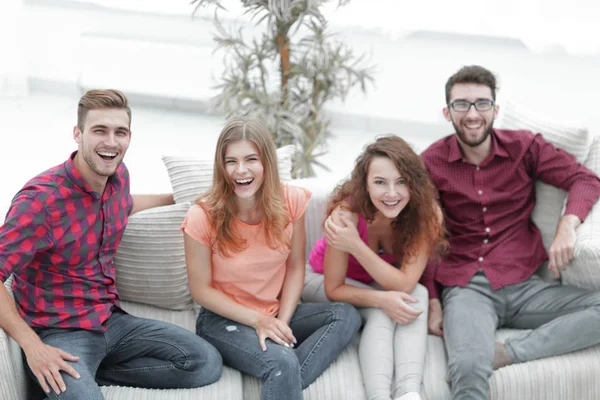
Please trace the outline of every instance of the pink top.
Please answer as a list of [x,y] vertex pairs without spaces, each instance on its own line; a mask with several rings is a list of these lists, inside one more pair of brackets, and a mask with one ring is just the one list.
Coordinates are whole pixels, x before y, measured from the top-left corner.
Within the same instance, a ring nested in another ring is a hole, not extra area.
[[[324,263],[325,253],[327,245],[325,236],[316,242],[309,256],[309,262],[313,270],[319,273],[323,273],[324,269]],[[369,283],[373,281],[373,279],[357,260],[350,253],[348,256],[348,266],[346,276],[349,278],[360,281],[364,283]],[[361,240],[368,245],[368,225],[366,220],[359,212],[357,228]],[[378,255],[385,261],[393,265],[398,259],[393,255],[382,253]]]
[[[269,316],[277,315],[279,308],[279,296],[283,285],[286,269],[286,262],[292,248],[282,248],[272,249],[267,245],[263,223],[256,225],[248,225],[237,219],[234,222],[234,230],[247,242],[247,248],[237,253],[230,253],[228,259],[213,250],[211,258],[212,276],[212,286],[240,304]],[[194,205],[188,212],[180,229],[205,246],[210,247],[215,235],[209,222],[209,216],[200,205]],[[311,194],[308,190],[285,184],[283,189],[291,220],[285,231],[291,240],[293,229],[293,223],[303,216]]]

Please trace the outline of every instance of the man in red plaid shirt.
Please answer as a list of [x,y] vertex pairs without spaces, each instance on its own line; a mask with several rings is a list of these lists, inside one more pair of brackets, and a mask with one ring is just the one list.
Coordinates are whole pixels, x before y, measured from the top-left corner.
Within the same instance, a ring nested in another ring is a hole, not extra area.
[[12,274],[14,303],[4,286],[0,284],[0,327],[16,340],[23,349],[28,371],[51,399],[103,399],[98,384],[156,388],[192,388],[215,382],[220,376],[223,361],[215,348],[192,332],[167,323],[130,316],[121,309],[115,283],[114,256],[127,223],[128,216],[144,209],[173,203],[172,195],[130,196],[128,170],[122,162],[131,140],[131,113],[126,97],[117,90],[90,90],[79,100],[78,120],[72,134],[79,148],[66,162],[42,173],[29,181],[14,197],[4,224],[0,228],[0,278],[3,282]]
[[[429,332],[445,337],[453,399],[488,399],[488,379],[494,369],[508,365],[566,353],[600,344],[600,294],[572,286],[547,283],[534,273],[542,262],[549,259],[549,267],[557,277],[573,257],[577,228],[600,197],[600,179],[592,172],[576,162],[575,158],[544,140],[543,135],[521,130],[501,130],[492,128],[499,109],[495,102],[496,80],[491,72],[479,66],[467,66],[449,78],[446,87],[446,107],[443,111],[447,120],[453,124],[455,133],[436,142],[423,152],[422,157],[439,192],[449,236],[450,252],[436,265],[431,265],[421,279],[430,291]],[[543,245],[540,232],[530,218],[535,204],[535,185],[536,179],[568,191],[568,200],[548,255]],[[500,326],[533,330],[525,336],[508,339],[504,344],[494,343],[494,332]]]

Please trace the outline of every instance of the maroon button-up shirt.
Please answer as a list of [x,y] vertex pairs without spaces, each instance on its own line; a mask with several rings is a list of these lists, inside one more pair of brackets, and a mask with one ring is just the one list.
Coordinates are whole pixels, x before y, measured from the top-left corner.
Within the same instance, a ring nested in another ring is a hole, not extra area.
[[438,264],[430,264],[423,275],[422,282],[429,290],[431,299],[439,297],[438,286],[466,286],[474,274],[481,268],[495,290],[503,286],[527,280],[548,256],[543,244],[540,232],[531,219],[531,214],[535,204],[535,181],[539,180],[569,192],[565,214],[575,214],[583,221],[600,195],[600,179],[592,172],[578,163],[572,155],[556,148],[539,134],[535,135],[531,132],[494,129],[492,135],[492,152],[479,166],[464,161],[455,133],[433,144],[422,153],[422,158],[439,193],[449,237],[450,251]]
[[113,307],[119,305],[119,297],[115,285],[115,269],[113,259],[133,205],[132,197],[129,192],[129,175],[125,165],[121,164],[114,175],[110,176],[103,194],[96,193],[85,182],[73,163],[74,153],[65,163],[45,171],[31,180],[16,194],[6,217],[5,223],[0,228],[0,280],[5,281],[12,272],[14,279],[12,287],[20,314],[31,327],[76,328],[91,330],[104,330],[103,324],[111,314]]

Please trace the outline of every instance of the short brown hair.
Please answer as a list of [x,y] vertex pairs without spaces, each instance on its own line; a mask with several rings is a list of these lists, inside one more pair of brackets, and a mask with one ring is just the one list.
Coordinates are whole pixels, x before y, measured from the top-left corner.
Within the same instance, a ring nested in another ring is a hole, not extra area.
[[77,126],[83,133],[86,116],[89,110],[102,109],[123,109],[126,111],[129,118],[129,124],[131,124],[131,112],[127,98],[122,92],[112,89],[105,90],[88,90],[81,98],[78,105],[77,120]]
[[457,84],[466,83],[471,83],[484,85],[490,87],[492,94],[492,98],[495,102],[496,96],[497,84],[496,77],[492,72],[478,65],[473,65],[469,66],[464,66],[449,78],[445,87],[446,105],[450,100],[450,93],[453,86]]

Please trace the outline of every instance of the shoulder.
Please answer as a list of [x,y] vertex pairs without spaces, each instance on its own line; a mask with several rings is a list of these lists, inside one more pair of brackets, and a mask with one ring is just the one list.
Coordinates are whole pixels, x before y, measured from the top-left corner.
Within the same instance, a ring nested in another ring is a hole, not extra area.
[[427,164],[435,160],[446,157],[447,158],[449,150],[449,142],[454,139],[455,134],[450,134],[438,140],[432,144],[426,149],[422,152],[420,156],[423,161]]
[[191,223],[195,224],[196,223],[201,223],[210,222],[210,216],[206,209],[202,206],[196,203],[192,205],[185,215],[184,225]]
[[312,194],[309,190],[296,186],[292,185],[288,183],[282,183],[283,194],[293,222],[302,216],[308,204],[310,198]]
[[356,225],[358,225],[359,219],[359,214],[351,211],[349,205],[347,201],[343,201],[335,207],[330,215],[334,223],[341,224],[341,216],[348,220],[352,221]]
[[19,199],[22,201],[33,201],[35,200],[44,203],[51,198],[61,197],[55,193],[58,193],[64,187],[63,182],[64,183],[66,176],[64,169],[62,165],[58,165],[45,171],[30,179],[19,191],[13,198],[13,203]]

